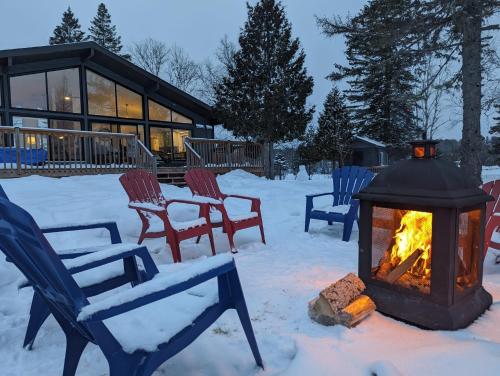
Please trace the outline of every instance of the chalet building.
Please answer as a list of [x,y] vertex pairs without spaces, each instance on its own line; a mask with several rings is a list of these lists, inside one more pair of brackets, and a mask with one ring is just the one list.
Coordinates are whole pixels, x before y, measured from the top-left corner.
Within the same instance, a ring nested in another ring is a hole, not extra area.
[[217,123],[208,105],[126,60],[112,53],[93,42],[79,43],[7,50],[0,51],[0,122],[2,126],[134,134],[155,155],[159,165],[184,165],[186,160],[186,147],[184,140],[188,137],[210,139],[214,136],[213,125]]

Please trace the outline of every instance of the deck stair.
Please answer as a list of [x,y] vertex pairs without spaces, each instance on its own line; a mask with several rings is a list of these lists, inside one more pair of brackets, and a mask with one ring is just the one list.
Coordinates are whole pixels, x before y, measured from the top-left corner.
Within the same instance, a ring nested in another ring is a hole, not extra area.
[[182,187],[186,186],[186,183],[184,179],[184,176],[187,170],[184,166],[171,167],[161,166],[157,166],[157,178],[160,183],[171,184]]

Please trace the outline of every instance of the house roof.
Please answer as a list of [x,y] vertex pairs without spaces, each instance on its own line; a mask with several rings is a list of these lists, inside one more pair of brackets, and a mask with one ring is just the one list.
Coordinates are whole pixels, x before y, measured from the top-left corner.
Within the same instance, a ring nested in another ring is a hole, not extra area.
[[365,137],[356,135],[355,138],[356,139],[360,141],[368,143],[381,148],[385,148],[386,146],[385,144],[375,140]]
[[92,41],[55,45],[4,50],[0,50],[0,67],[16,64],[24,64],[35,63],[46,60],[70,58],[79,57],[83,59],[88,59],[98,64],[105,66],[120,75],[145,87],[154,90],[160,95],[164,96],[171,99],[180,105],[198,114],[202,117],[208,120],[210,125],[214,125],[218,123],[213,114],[211,106],[183,91],[125,59],[113,53]]

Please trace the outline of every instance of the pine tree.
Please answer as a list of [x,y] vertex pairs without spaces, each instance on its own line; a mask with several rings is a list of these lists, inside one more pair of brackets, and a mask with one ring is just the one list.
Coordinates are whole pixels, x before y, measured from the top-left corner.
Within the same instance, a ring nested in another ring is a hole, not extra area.
[[343,166],[351,151],[352,142],[355,134],[355,127],[351,120],[346,104],[345,97],[335,86],[327,96],[324,104],[324,108],[318,119],[318,129],[316,137],[316,143],[324,160],[331,160],[335,166],[335,161],[338,161],[339,166]]
[[286,159],[282,153],[278,152],[275,156],[274,163],[275,169],[276,171],[277,169],[279,178],[282,179],[286,174],[287,169],[288,167]]
[[215,89],[216,102],[215,107],[216,113],[226,128],[232,130],[235,135],[253,139],[268,144],[267,168],[266,175],[272,179],[273,143],[299,138],[312,118],[314,108],[307,108],[306,99],[312,93],[313,81],[304,66],[305,54],[298,39],[292,37],[292,31],[283,6],[274,0],[261,0],[254,6],[248,5],[248,18],[240,35],[239,40],[240,49],[234,54],[234,64],[228,67],[228,74]]
[[298,164],[301,165],[305,165],[309,176],[313,174],[313,166],[322,160],[322,154],[319,146],[316,141],[317,139],[317,130],[311,127],[310,126],[302,137],[302,141],[297,150],[297,153],[299,157]]
[[85,39],[85,35],[80,26],[79,21],[69,7],[63,14],[62,20],[61,24],[57,26],[54,30],[54,34],[49,40],[49,44],[52,45],[68,43],[74,43],[83,41]]
[[417,100],[413,88],[417,81],[413,73],[416,61],[410,54],[402,51],[396,33],[399,22],[412,20],[412,14],[408,10],[410,0],[371,0],[360,13],[345,24],[339,20],[320,19],[319,23],[326,35],[330,36],[345,34],[346,38],[348,66],[335,65],[336,69],[329,77],[335,81],[347,79],[350,87],[346,92],[348,100],[353,104],[353,117],[361,134],[397,148],[404,147],[407,142],[415,138],[418,133],[414,111]]
[[116,26],[111,24],[111,17],[104,3],[100,3],[98,7],[97,14],[91,22],[89,30],[90,35],[89,38],[110,51],[127,59],[132,57],[128,54],[121,54],[122,47],[121,38],[117,33]]

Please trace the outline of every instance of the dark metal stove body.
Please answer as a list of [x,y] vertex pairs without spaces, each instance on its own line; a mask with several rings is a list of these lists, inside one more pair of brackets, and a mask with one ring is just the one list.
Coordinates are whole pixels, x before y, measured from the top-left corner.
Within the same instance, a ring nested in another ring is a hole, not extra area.
[[[379,311],[418,326],[433,329],[456,329],[466,327],[491,305],[493,297],[482,287],[485,202],[492,199],[466,177],[458,167],[451,163],[436,158],[435,141],[419,141],[413,143],[413,158],[391,166],[376,176],[372,183],[354,197],[360,199],[359,246],[359,275],[367,287],[367,293],[376,303]],[[408,253],[402,256],[401,249],[407,249]],[[415,237],[426,238],[418,243]]]

